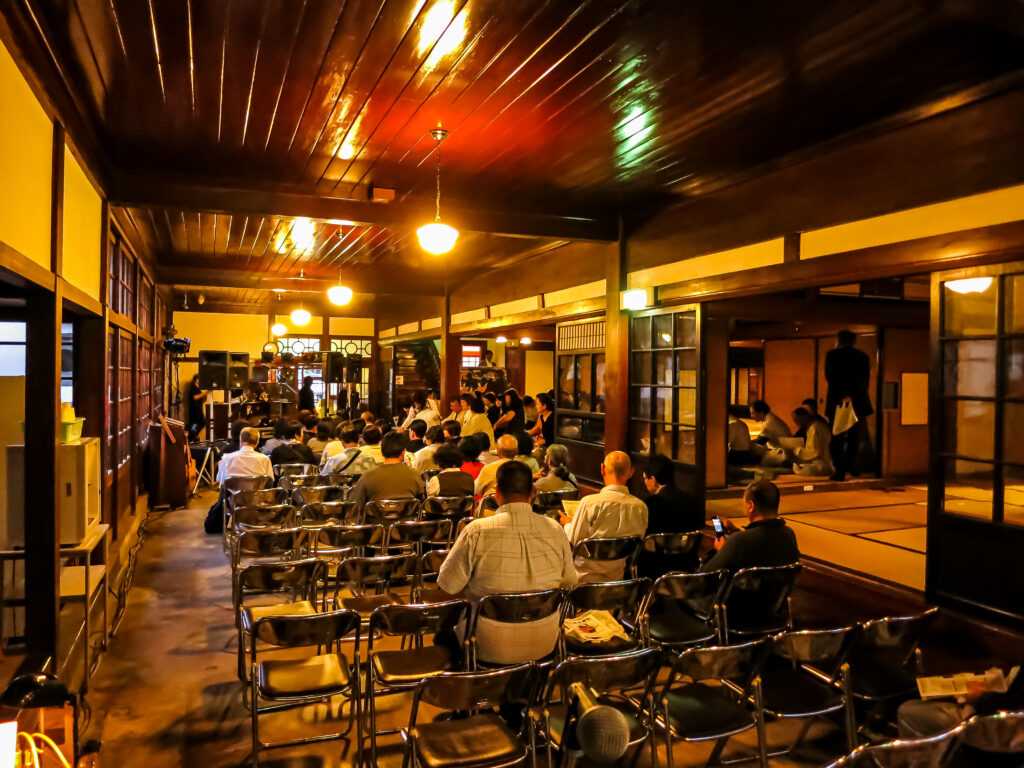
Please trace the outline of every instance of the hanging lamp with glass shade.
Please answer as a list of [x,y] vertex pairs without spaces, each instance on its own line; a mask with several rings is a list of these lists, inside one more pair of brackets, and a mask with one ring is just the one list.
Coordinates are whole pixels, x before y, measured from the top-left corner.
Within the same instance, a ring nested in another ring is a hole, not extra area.
[[339,276],[338,283],[327,290],[327,295],[328,299],[332,304],[340,306],[346,305],[352,300],[354,293],[352,289],[342,283],[341,274],[339,270]]
[[441,144],[450,133],[439,126],[429,132],[437,144],[436,151],[436,182],[435,221],[417,228],[417,234],[421,247],[428,252],[437,255],[449,252],[454,246],[459,235],[458,230],[441,222],[440,207],[441,190],[440,183],[441,161]]
[[300,308],[293,310],[290,315],[290,318],[295,325],[300,326],[305,326],[311,321],[311,313],[300,306]]

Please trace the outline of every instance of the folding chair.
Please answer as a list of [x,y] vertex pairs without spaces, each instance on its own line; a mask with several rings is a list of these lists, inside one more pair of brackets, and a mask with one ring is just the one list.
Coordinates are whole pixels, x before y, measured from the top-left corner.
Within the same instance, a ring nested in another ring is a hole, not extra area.
[[695,573],[699,568],[699,551],[703,536],[702,530],[685,533],[662,533],[650,534],[644,537],[636,563],[638,574],[653,580],[668,573],[677,572]]
[[[378,731],[376,723],[376,696],[408,691],[429,676],[463,669],[468,656],[468,642],[464,642],[463,654],[458,658],[450,647],[425,643],[423,638],[441,633],[450,633],[453,638],[457,627],[467,622],[471,608],[467,601],[456,600],[427,605],[383,606],[374,610],[369,621],[367,658],[368,670],[366,690],[370,720],[371,763],[377,765],[377,736],[397,733],[401,730]],[[403,647],[406,640],[410,640],[410,647],[397,650],[374,650],[374,638],[379,637],[403,637]]]
[[[571,706],[572,696],[570,685],[580,683],[590,689],[599,705],[612,707],[623,715],[629,727],[628,749],[641,746],[645,740],[649,742],[652,765],[656,763],[656,746],[651,715],[654,711],[653,692],[657,674],[663,659],[661,652],[655,649],[639,649],[621,654],[570,659],[559,664],[549,677],[539,703],[530,709],[530,715],[534,722],[534,732],[547,750],[547,765],[552,766],[552,750],[559,750],[561,757],[559,765],[571,764],[584,753],[574,733],[575,725]],[[628,692],[641,689],[639,705]],[[640,756],[638,748],[633,763]],[[536,753],[537,744],[531,746]]]
[[432,497],[428,496],[423,504],[423,519],[450,519],[455,524],[464,517],[472,515],[475,501],[473,495],[467,496],[445,497],[436,496]]
[[368,502],[364,505],[363,514],[363,522],[367,524],[381,524],[387,528],[392,523],[401,520],[416,520],[420,518],[421,502],[413,497],[404,499],[381,499]]
[[[343,608],[357,611],[363,619],[364,624],[368,624],[372,611],[384,605],[396,605],[405,603],[400,597],[391,591],[392,585],[399,582],[408,582],[414,577],[417,566],[416,554],[409,553],[395,556],[353,557],[342,560],[337,569],[337,587],[335,595],[335,604]],[[349,597],[340,597],[342,584],[346,584],[353,594]],[[372,588],[373,593],[367,594],[368,588]]]
[[423,604],[447,602],[456,599],[463,599],[463,593],[452,595],[441,590],[436,584],[440,568],[448,554],[449,550],[435,549],[426,552],[421,556],[416,584],[412,597],[414,602]]
[[295,527],[296,521],[296,509],[289,504],[260,504],[256,505],[235,507],[232,517],[232,527],[235,537],[245,532],[257,530],[270,530]]
[[[693,742],[715,740],[715,744],[706,765],[717,763],[729,737],[756,728],[761,768],[767,768],[767,758],[759,674],[765,658],[766,641],[760,640],[739,645],[687,649],[677,657],[658,701],[658,723],[665,731],[668,766],[673,768],[672,738]],[[754,703],[752,710],[746,702],[751,696]],[[690,681],[678,685],[683,680]]]
[[277,485],[282,488],[290,492],[298,488],[321,486],[325,484],[322,476],[314,473],[306,475],[285,475],[278,478]]
[[964,729],[963,723],[945,732],[931,737],[918,739],[898,740],[882,744],[861,746],[845,756],[827,766],[827,768],[940,768],[952,753],[956,741]]
[[[540,591],[517,593],[492,594],[484,596],[479,602],[469,637],[473,669],[482,666],[494,666],[496,662],[485,660],[481,661],[478,657],[478,636],[481,620],[509,624],[520,624],[538,621],[554,616],[556,622],[560,622],[565,607],[565,591],[559,588]],[[558,656],[560,628],[556,623],[553,629],[551,650],[531,660],[548,665]]]
[[231,565],[233,574],[242,565],[263,562],[272,562],[298,559],[305,554],[306,531],[297,527],[243,531],[235,538],[231,552]]
[[317,474],[318,467],[312,464],[302,463],[294,463],[290,464],[280,464],[275,468],[278,478],[285,477],[313,475]]
[[495,495],[492,493],[483,496],[480,500],[476,509],[476,516],[480,517],[484,517],[494,513],[500,508]]
[[721,599],[720,620],[720,641],[724,644],[734,639],[741,641],[767,636],[792,629],[792,618],[789,598],[801,569],[800,563],[776,567],[757,567],[741,569],[734,573],[727,585]]
[[341,486],[327,485],[316,485],[312,486],[297,487],[292,490],[292,497],[294,504],[300,508],[310,504],[322,502],[333,502],[344,501],[347,495],[347,489]]
[[561,639],[564,656],[584,656],[616,654],[642,647],[645,642],[640,620],[652,583],[647,579],[632,579],[623,581],[582,584],[572,588],[567,592],[562,620],[563,625],[566,618],[572,618],[591,610],[607,611],[622,625],[628,635],[627,639],[614,637],[604,642],[582,642],[568,635],[563,626]]
[[[535,690],[537,670],[534,664],[527,664],[482,672],[454,672],[429,677],[422,682],[414,695],[408,728],[403,731],[403,739],[406,743],[406,762],[411,759],[413,768],[506,768],[525,764],[529,757],[527,745],[532,739],[532,732],[525,741],[496,714],[481,711],[505,705],[528,706]],[[448,711],[469,712],[469,717],[420,724],[417,720],[422,702]],[[530,720],[526,718],[527,727],[532,729]]]
[[324,501],[310,503],[301,507],[299,518],[299,522],[302,527],[314,528],[332,524],[358,524],[361,516],[361,512],[354,501]]
[[[268,476],[239,476],[237,477],[227,477],[221,487],[220,496],[222,503],[223,518],[222,523],[222,529],[225,533],[230,530],[230,516],[238,493],[256,491],[273,488],[275,478]],[[278,499],[269,503],[283,503],[287,499]],[[229,544],[225,543],[225,552],[230,550]]]
[[327,562],[336,569],[337,565],[344,559],[352,557],[363,557],[370,547],[382,547],[386,533],[381,525],[355,525],[333,524],[319,527],[310,532],[310,546],[312,555]]
[[320,476],[323,483],[324,484],[350,488],[358,481],[359,476],[338,472],[323,474]]
[[420,558],[428,549],[444,549],[448,547],[452,539],[452,531],[453,527],[451,519],[438,519],[434,520],[402,520],[392,523],[388,529],[386,546],[389,552],[398,551],[414,551]]
[[[617,578],[611,577],[607,580],[617,580],[623,578],[628,578],[634,575],[631,570],[641,542],[640,537],[609,537],[607,538],[587,538],[576,543],[573,548],[573,559],[582,558],[592,563],[601,563],[611,566],[617,563],[621,562],[623,569],[622,575]],[[605,579],[589,578],[588,581],[596,581]]]
[[[357,765],[361,763],[359,637],[360,618],[349,610],[301,616],[268,616],[256,619],[250,627],[251,637],[250,709],[252,732],[252,766],[258,766],[261,750],[319,742],[346,737],[356,724]],[[349,701],[348,727],[342,732],[303,737],[269,743],[261,741],[259,733],[259,715],[320,702],[329,703],[332,696],[342,696]],[[262,644],[265,650],[278,649],[316,648],[313,655],[297,658],[259,660],[257,648]],[[348,636],[355,636],[352,663],[341,651],[341,640]],[[260,700],[271,702],[270,706],[260,707]]]
[[562,502],[566,500],[577,500],[580,492],[576,489],[568,489],[570,490],[552,491],[538,491],[535,496],[533,502],[533,508],[536,513],[546,515],[552,517],[557,520],[561,514],[564,514]]
[[943,768],[1020,768],[1024,763],[1024,711],[1005,711],[987,715],[976,715],[963,723],[963,729]]
[[723,570],[701,573],[668,573],[655,581],[641,618],[645,639],[648,644],[667,651],[678,652],[687,648],[712,642],[718,637],[717,618],[719,603],[728,579],[728,573]]

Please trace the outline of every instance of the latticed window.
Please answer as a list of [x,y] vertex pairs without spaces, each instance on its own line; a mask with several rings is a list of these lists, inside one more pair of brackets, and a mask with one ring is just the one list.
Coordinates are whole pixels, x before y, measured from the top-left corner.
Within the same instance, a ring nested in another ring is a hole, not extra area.
[[605,404],[604,383],[605,361],[605,320],[560,325],[557,329],[556,433],[562,438],[600,444],[604,442],[604,416]]

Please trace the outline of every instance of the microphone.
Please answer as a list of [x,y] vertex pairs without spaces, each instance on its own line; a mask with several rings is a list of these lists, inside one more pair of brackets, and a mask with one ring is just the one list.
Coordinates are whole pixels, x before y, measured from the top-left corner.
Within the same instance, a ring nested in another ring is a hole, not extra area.
[[575,700],[575,736],[581,750],[587,758],[599,763],[612,763],[618,761],[628,749],[630,732],[628,721],[623,713],[614,707],[598,703],[597,696],[592,689],[580,682],[575,682],[569,685],[569,693]]

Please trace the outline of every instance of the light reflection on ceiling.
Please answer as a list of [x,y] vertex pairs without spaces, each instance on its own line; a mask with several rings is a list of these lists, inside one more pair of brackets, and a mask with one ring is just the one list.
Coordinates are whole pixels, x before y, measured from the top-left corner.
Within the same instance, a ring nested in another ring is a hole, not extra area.
[[430,69],[434,67],[446,56],[459,48],[465,39],[468,26],[468,11],[464,8],[456,14],[456,0],[439,0],[426,14],[423,20],[417,50],[419,56],[429,51],[429,55],[424,63],[425,68]]
[[637,172],[642,170],[641,163],[651,150],[649,143],[652,139],[658,120],[657,102],[659,94],[657,87],[645,74],[647,60],[644,55],[637,55],[624,61],[615,86],[618,95],[613,104],[614,123],[613,132],[616,148],[617,177],[622,180],[628,180]]
[[275,237],[274,246],[276,251],[281,254],[292,252],[299,254],[305,254],[312,250],[316,241],[316,229],[313,221],[308,218],[301,217],[293,220],[290,228],[280,230]]

